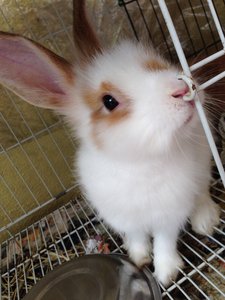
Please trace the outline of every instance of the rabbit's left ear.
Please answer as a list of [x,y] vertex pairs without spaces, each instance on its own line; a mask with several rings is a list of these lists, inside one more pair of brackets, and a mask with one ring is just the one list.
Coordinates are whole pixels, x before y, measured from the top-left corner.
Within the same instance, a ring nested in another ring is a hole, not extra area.
[[70,99],[71,91],[74,86],[75,77],[74,75],[72,66],[64,59],[38,44],[30,40],[17,35],[0,32],[0,82],[20,96],[28,102],[36,106],[55,109],[59,110],[66,107]]

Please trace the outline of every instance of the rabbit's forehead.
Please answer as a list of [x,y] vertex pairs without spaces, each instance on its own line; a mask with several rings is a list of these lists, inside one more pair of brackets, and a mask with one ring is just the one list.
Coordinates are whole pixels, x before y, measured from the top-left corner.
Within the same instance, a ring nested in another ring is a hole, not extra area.
[[149,58],[144,61],[143,66],[147,71],[162,71],[169,70],[171,67],[168,62],[165,61],[159,58],[155,57],[153,58]]
[[132,86],[142,85],[147,80],[159,78],[160,74],[166,73],[173,68],[168,62],[158,55],[155,51],[151,49],[147,49],[142,46],[130,43],[126,43],[119,46],[111,51],[104,53],[98,57],[94,62],[92,66],[88,70],[88,80],[91,87],[95,89],[99,89],[99,87],[102,87],[102,82],[106,81],[112,83],[115,87],[119,87],[119,89],[125,91],[129,90],[133,90]]
[[114,75],[119,75],[118,72],[122,71],[135,71],[133,70],[139,71],[143,70],[154,71],[160,71],[167,70],[171,67],[169,63],[157,53],[154,49],[142,46],[143,45],[125,41],[118,45],[113,49],[107,50],[101,54],[97,57],[93,66],[93,69],[99,72],[99,75],[102,72],[105,76],[107,73],[107,71],[114,71]]

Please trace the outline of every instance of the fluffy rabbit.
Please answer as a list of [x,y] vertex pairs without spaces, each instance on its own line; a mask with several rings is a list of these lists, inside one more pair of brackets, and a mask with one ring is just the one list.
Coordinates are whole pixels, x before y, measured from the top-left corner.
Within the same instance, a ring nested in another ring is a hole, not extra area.
[[[151,252],[150,235],[154,240],[153,247],[155,274],[159,281],[166,285],[177,273],[177,267],[182,267],[182,261],[176,249],[176,245],[179,233],[189,217],[194,230],[201,234],[210,234],[219,221],[219,209],[211,199],[208,190],[210,175],[210,151],[196,111],[194,101],[186,102],[182,98],[188,91],[187,85],[176,77],[181,70],[166,61],[153,50],[136,43],[125,41],[109,50],[102,49],[86,18],[83,0],[74,1],[74,37],[79,56],[75,65],[71,65],[62,58],[32,41],[20,36],[4,33],[0,33],[0,82],[34,105],[54,109],[67,117],[76,135],[81,141],[76,160],[81,185],[88,199],[104,220],[113,230],[123,236],[130,258],[140,267],[151,262]],[[204,102],[204,93],[201,91],[201,101]]]

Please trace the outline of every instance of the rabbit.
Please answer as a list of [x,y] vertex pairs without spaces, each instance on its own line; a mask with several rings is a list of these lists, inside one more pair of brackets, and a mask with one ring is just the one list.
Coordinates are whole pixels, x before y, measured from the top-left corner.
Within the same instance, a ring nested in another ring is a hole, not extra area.
[[[75,158],[75,167],[78,171],[80,184],[88,200],[108,226],[115,232],[121,235],[131,260],[140,268],[150,263],[153,251],[156,278],[164,285],[168,285],[172,279],[176,278],[178,271],[184,264],[177,250],[178,236],[189,217],[194,231],[204,235],[211,234],[214,228],[219,222],[219,207],[212,200],[209,193],[210,169],[211,154],[196,109],[194,99],[188,102],[183,100],[183,96],[189,91],[187,85],[176,77],[181,71],[181,69],[167,61],[152,48],[133,41],[123,40],[109,50],[102,47],[86,15],[84,0],[76,0],[74,4],[74,38],[77,51],[76,63],[72,64],[35,42],[21,36],[0,32],[0,82],[33,105],[52,109],[65,116],[74,131],[74,136],[80,140],[80,145]],[[204,104],[205,94],[199,91],[200,101]],[[150,241],[153,237],[153,247]]]

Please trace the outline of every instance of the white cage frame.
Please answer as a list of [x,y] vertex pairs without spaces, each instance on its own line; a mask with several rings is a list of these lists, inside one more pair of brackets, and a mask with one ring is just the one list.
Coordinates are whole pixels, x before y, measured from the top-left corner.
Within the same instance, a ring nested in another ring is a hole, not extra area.
[[[101,235],[111,243],[111,252],[124,252],[123,246],[120,239],[114,235],[110,231],[102,222],[84,198],[80,199],[75,198],[68,203],[17,234],[13,235],[10,228],[17,223],[50,203],[54,202],[58,197],[53,195],[42,179],[42,181],[49,193],[49,201],[40,204],[25,181],[24,183],[36,202],[36,207],[28,211],[25,210],[8,185],[6,179],[0,178],[12,194],[18,206],[22,209],[23,213],[18,219],[12,220],[5,209],[1,206],[10,223],[1,228],[0,232],[7,231],[11,237],[0,245],[1,260],[0,293],[0,299],[22,299],[33,285],[50,270],[66,261],[89,252],[87,248],[87,242],[95,235]],[[215,280],[210,278],[204,269],[208,269],[215,273],[218,281],[225,281],[225,273],[218,268],[217,263],[225,264],[224,254],[225,248],[225,211],[222,207],[221,223],[215,230],[217,236],[209,236],[202,238],[192,233],[189,229],[185,230],[179,242],[182,247],[181,255],[186,264],[186,268],[179,271],[179,278],[168,288],[161,286],[163,299],[169,299],[173,300],[184,299],[194,300],[198,299],[219,300],[225,298],[225,288],[219,286]],[[221,41],[223,49],[191,66],[188,65],[165,1],[157,0],[171,35],[176,50],[185,75],[190,78],[193,71],[225,54],[225,38],[212,1],[207,1]],[[74,189],[76,185],[66,187],[36,138],[44,132],[48,132],[69,170],[71,170],[58,142],[50,130],[62,123],[58,118],[55,123],[48,127],[39,110],[35,108],[36,112],[44,124],[44,128],[34,134],[13,100],[11,95],[6,91],[10,100],[30,131],[30,136],[21,141],[17,137],[4,115],[0,113],[3,120],[17,142],[12,147],[19,146],[40,178],[38,171],[23,148],[23,144],[30,139],[34,139],[62,187],[64,194]],[[213,154],[222,181],[225,187],[225,173],[202,107],[196,94],[195,102]],[[212,184],[213,197],[218,203],[225,204],[225,192],[216,185],[216,180]],[[199,86],[199,90],[203,89],[219,80],[225,76],[225,71]],[[59,12],[53,4],[54,9],[63,29],[72,46],[72,40]],[[214,290],[216,299],[210,297],[198,277],[202,278],[209,287]],[[10,148],[4,149],[1,145],[0,154],[6,155],[15,172],[19,173],[7,152]],[[196,257],[198,262],[194,264],[188,255]],[[198,296],[189,293],[190,286],[194,289]],[[54,34],[48,29],[48,34],[54,39]],[[0,7],[0,12],[7,23],[8,22],[3,13]],[[54,42],[55,47],[60,54],[59,46]],[[43,19],[47,29],[49,24]],[[36,39],[35,35],[31,32],[32,37]],[[196,243],[197,249],[192,245]],[[18,173],[22,181],[23,177]],[[64,133],[68,134],[66,128]]]
[[[167,25],[170,34],[176,51],[181,65],[184,73],[187,79],[191,79],[192,74],[191,72],[199,68],[225,54],[225,37],[221,26],[214,7],[212,0],[207,0],[209,8],[221,41],[223,49],[189,67],[186,59],[180,42],[175,28],[168,9],[166,4],[164,0],[159,0],[158,2],[162,13]],[[198,96],[198,91],[202,90],[216,82],[225,77],[225,70],[219,74],[206,82],[201,84],[198,88],[198,90],[195,96],[195,104],[201,121],[216,164],[222,181],[225,188],[225,172],[214,141],[208,122],[201,103]]]

